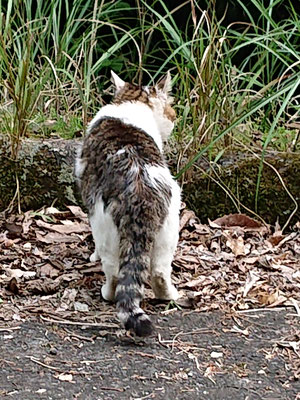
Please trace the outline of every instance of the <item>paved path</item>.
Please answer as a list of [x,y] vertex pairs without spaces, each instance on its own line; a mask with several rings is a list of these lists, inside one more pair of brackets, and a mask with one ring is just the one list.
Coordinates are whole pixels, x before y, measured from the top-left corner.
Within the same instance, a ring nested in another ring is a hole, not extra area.
[[30,320],[22,323],[11,330],[0,327],[0,399],[33,400],[39,399],[68,400],[152,399],[171,400],[177,399],[238,400],[296,400],[300,399],[300,386],[299,375],[300,363],[298,343],[299,343],[299,319],[292,308],[287,310],[278,310],[254,312],[238,314],[234,317],[218,313],[204,313],[176,311],[156,316],[157,331],[155,336],[144,341],[137,341],[114,328],[83,327],[75,325],[61,325]]

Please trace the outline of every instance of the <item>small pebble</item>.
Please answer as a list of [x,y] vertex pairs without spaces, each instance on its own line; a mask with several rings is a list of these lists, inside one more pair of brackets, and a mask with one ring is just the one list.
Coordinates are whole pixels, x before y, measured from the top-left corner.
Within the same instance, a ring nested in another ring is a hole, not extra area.
[[221,352],[217,352],[213,351],[213,353],[212,351],[210,355],[211,357],[212,358],[219,358],[223,357],[223,353]]
[[57,355],[57,349],[55,347],[51,347],[49,351],[49,354],[53,355]]

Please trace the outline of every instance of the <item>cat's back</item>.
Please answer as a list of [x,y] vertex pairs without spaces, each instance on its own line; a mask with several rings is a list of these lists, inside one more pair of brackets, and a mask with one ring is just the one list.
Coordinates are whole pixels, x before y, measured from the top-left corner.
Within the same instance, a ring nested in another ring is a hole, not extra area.
[[[88,134],[84,140],[81,157],[87,160],[91,170],[93,165],[99,167],[104,163],[113,164],[127,157],[142,163],[154,163],[163,164],[164,160],[162,155],[153,138],[142,129],[115,117],[107,117],[102,118],[91,126]],[[93,171],[85,171],[90,174]]]
[[[81,178],[81,191],[85,202],[89,209],[93,207],[95,201],[101,196],[107,205],[113,200],[117,199],[124,202],[129,196],[137,202],[141,201],[154,204],[161,201],[159,192],[166,192],[170,197],[170,188],[165,176],[158,186],[153,184],[154,182],[150,175],[155,168],[165,171],[171,180],[169,172],[166,167],[163,155],[152,135],[146,132],[142,127],[138,127],[128,121],[128,117],[119,118],[115,115],[102,115],[91,122],[88,133],[84,140],[81,152],[81,158],[84,168]],[[148,123],[148,132],[152,122],[145,114],[143,122]],[[137,113],[142,112],[143,108],[136,107]],[[140,120],[143,115],[137,115]],[[155,134],[155,125],[152,130]]]

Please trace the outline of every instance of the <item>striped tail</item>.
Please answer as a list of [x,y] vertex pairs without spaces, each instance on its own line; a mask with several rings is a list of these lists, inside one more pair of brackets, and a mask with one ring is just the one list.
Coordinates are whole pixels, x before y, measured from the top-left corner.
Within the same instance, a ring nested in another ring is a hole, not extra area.
[[128,240],[123,240],[122,239],[120,249],[120,266],[117,286],[116,289],[116,304],[118,317],[124,325],[125,329],[133,332],[138,336],[148,336],[152,334],[153,330],[152,322],[145,312],[140,307],[140,303],[143,297],[144,281],[150,262],[149,251],[143,251],[138,243],[131,244]]

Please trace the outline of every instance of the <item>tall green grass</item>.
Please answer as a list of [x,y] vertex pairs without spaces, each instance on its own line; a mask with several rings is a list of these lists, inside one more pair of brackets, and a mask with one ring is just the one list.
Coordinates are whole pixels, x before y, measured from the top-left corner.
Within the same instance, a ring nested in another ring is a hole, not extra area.
[[[9,0],[0,2],[1,13],[0,22],[0,121],[1,133],[7,133],[11,139],[11,155],[15,158],[18,152],[20,140],[31,132],[31,126],[37,126],[48,120],[63,118],[67,127],[72,118],[80,118],[85,126],[88,120],[88,113],[94,112],[95,108],[102,104],[102,87],[107,84],[108,70],[111,66],[118,72],[126,66],[125,58],[134,45],[139,52],[139,47],[133,34],[127,29],[128,17],[124,23],[124,15],[131,10],[128,4],[121,1],[65,1],[55,0],[47,2]],[[128,47],[121,57],[122,49],[126,44]]]
[[[264,150],[270,143],[279,124],[287,125],[299,120],[299,98],[296,94],[299,86],[300,61],[299,30],[300,21],[294,11],[289,20],[282,20],[277,24],[272,18],[273,7],[280,2],[270,2],[269,8],[264,8],[262,2],[252,1],[262,15],[256,23],[244,3],[240,2],[250,20],[247,24],[239,22],[226,26],[216,17],[214,2],[210,2],[207,9],[203,10],[193,3],[198,12],[198,17],[191,18],[187,23],[193,25],[193,35],[180,31],[172,17],[172,11],[166,9],[163,1],[159,1],[164,9],[164,13],[159,14],[144,1],[145,5],[159,21],[155,29],[160,29],[169,50],[167,59],[162,60],[161,70],[173,63],[177,77],[176,81],[179,94],[181,116],[178,128],[178,141],[185,144],[185,160],[189,161],[180,172],[181,174],[188,169],[197,158],[214,145],[220,142],[221,150],[233,143],[235,134],[240,133],[236,128],[241,124],[247,124],[257,120],[262,136]],[[247,56],[237,64],[233,61],[242,50]],[[246,135],[244,140],[249,142],[252,136]]]
[[[291,2],[279,0],[271,0],[267,3],[261,0],[252,0],[246,4],[241,0],[237,0],[244,15],[242,20],[226,24],[227,9],[222,17],[217,12],[217,4],[213,1],[188,0],[181,2],[136,0],[135,3],[121,0],[110,1],[96,0],[54,0],[47,2],[9,0],[4,2],[0,0],[1,15],[0,22],[0,133],[7,133],[11,139],[12,156],[16,157],[21,138],[31,133],[34,126],[43,127],[48,120],[60,121],[59,129],[75,126],[76,130],[84,128],[90,117],[106,100],[110,68],[120,73],[124,79],[134,80],[139,83],[152,83],[170,68],[173,77],[175,104],[178,116],[177,126],[174,136],[178,150],[178,175],[184,180],[190,179],[193,164],[205,153],[212,161],[218,159],[223,152],[241,143],[262,156],[257,181],[257,202],[265,152],[269,147],[293,151],[300,148],[296,130],[291,129],[299,124],[299,106],[300,60],[299,45],[300,19]],[[273,12],[280,6],[289,10],[288,19],[276,19]],[[187,16],[185,23],[178,26],[179,17],[182,12]],[[253,131],[258,131],[260,145],[254,144]],[[40,135],[48,130],[36,129]],[[291,140],[285,140],[288,134]]]

